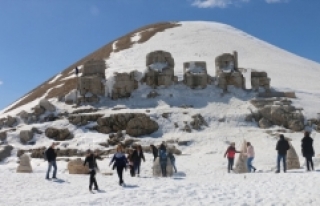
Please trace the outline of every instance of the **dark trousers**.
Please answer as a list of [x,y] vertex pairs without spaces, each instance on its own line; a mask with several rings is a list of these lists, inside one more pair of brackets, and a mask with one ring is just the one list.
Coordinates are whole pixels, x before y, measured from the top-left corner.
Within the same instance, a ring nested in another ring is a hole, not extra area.
[[283,169],[285,173],[286,171],[286,155],[284,155],[278,154],[277,161],[277,171],[280,172],[280,164],[282,158],[283,164]]
[[160,165],[163,178],[164,177],[168,176],[167,175],[166,169],[167,165],[167,162],[165,161],[160,161]]
[[120,184],[124,183],[123,178],[123,171],[125,167],[123,166],[117,166],[117,172],[119,179],[119,184]]
[[234,160],[234,158],[228,157],[228,171],[230,174],[230,170],[233,170]]
[[134,162],[134,173],[139,175],[140,174],[140,170],[141,162],[140,161],[138,162]]
[[305,155],[306,160],[307,170],[310,171],[310,166],[311,164],[311,169],[314,170],[313,162],[312,157],[312,155]]
[[94,184],[94,188],[97,189],[98,189],[98,187],[95,176],[96,174],[96,172],[93,168],[90,172],[90,176],[89,187],[90,191],[92,189],[92,185]]
[[134,167],[135,166],[131,165],[129,167],[130,170],[130,174],[132,177],[135,176]]

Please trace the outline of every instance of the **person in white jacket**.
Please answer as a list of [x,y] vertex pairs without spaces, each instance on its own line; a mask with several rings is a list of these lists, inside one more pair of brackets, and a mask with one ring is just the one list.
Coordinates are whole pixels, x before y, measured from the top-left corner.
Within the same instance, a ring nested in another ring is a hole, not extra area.
[[248,143],[247,141],[247,151],[244,155],[248,156],[247,157],[247,168],[249,173],[251,173],[252,169],[254,173],[256,170],[256,168],[252,166],[252,162],[255,156],[254,148],[249,141]]

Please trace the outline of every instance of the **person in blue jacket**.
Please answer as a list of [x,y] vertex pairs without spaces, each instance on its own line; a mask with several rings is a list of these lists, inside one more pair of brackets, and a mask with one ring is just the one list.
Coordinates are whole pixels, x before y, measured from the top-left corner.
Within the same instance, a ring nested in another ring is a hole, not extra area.
[[110,162],[109,166],[114,162],[113,168],[116,168],[119,179],[119,184],[120,186],[124,185],[123,176],[123,170],[126,169],[128,162],[124,152],[123,153],[123,149],[121,145],[118,145],[116,151],[116,152]]

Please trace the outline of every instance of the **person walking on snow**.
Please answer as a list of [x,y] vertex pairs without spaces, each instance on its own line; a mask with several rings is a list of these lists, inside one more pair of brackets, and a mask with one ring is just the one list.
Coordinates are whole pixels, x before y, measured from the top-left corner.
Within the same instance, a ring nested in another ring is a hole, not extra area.
[[150,148],[153,154],[154,158],[153,162],[154,161],[155,161],[158,156],[158,151],[157,147],[152,144],[151,143]]
[[96,173],[96,171],[98,168],[97,161],[96,163],[97,154],[94,154],[92,151],[88,150],[88,153],[85,159],[84,165],[85,167],[88,162],[89,168],[90,179],[89,182],[89,190],[92,191],[92,184],[93,186],[94,184],[94,188],[93,190],[99,190],[97,182],[95,177]]
[[123,171],[126,167],[128,163],[127,159],[123,151],[123,149],[121,145],[118,145],[116,151],[116,152],[110,162],[109,167],[114,162],[113,168],[115,168],[117,169],[117,173],[119,178],[119,186],[124,185],[123,176]]
[[276,149],[278,151],[277,162],[277,168],[276,173],[280,173],[280,165],[281,159],[283,162],[283,171],[286,172],[286,158],[287,152],[290,148],[290,146],[287,140],[286,141],[283,134],[280,134],[280,140],[277,142]]
[[305,157],[306,161],[307,171],[310,171],[310,167],[311,165],[311,170],[314,170],[314,167],[312,158],[315,154],[313,146],[313,140],[310,136],[310,133],[307,131],[305,131],[304,136],[302,139],[302,143],[301,145],[303,157]]
[[167,165],[167,154],[166,147],[164,142],[163,141],[159,148],[159,163],[161,168],[162,176],[162,177],[166,177],[167,175],[166,169]]
[[53,173],[52,179],[53,177],[53,179],[57,179],[56,176],[57,171],[56,156],[57,156],[55,150],[54,151],[55,143],[51,143],[53,144],[46,150],[45,155],[48,162],[48,169],[46,174],[46,178],[47,180],[51,179],[49,177],[51,169],[52,166],[54,168]]
[[252,162],[255,156],[254,148],[249,141],[248,143],[247,141],[247,149],[246,153],[243,154],[247,156],[247,167],[249,174],[250,172],[251,174],[252,168],[254,173],[256,170],[256,168],[252,166]]
[[224,157],[227,157],[228,159],[228,173],[230,173],[230,170],[233,170],[234,161],[235,153],[241,153],[241,152],[236,150],[235,148],[235,144],[233,141],[231,144],[230,142],[230,146],[227,149],[224,155]]
[[172,152],[170,151],[169,150],[168,157],[169,158],[172,165],[174,169],[175,173],[177,173],[177,169],[175,163],[175,158]]
[[137,145],[136,151],[135,149],[132,155],[132,157],[134,168],[134,177],[135,175],[136,173],[138,177],[140,174],[141,161],[143,160],[145,163],[145,158],[143,153],[141,145]]
[[134,167],[132,155],[133,155],[133,151],[134,150],[130,149],[127,156],[127,159],[129,163],[128,162],[131,177],[135,176],[134,175]]

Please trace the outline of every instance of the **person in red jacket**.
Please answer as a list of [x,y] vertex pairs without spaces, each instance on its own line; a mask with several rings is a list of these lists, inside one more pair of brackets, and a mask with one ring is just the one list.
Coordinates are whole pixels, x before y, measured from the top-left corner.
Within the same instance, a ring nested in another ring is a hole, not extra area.
[[233,170],[233,166],[234,162],[235,153],[241,153],[241,152],[236,150],[235,147],[235,143],[233,142],[231,143],[230,144],[230,145],[224,155],[224,157],[227,157],[228,159],[228,173],[230,173],[230,170]]

